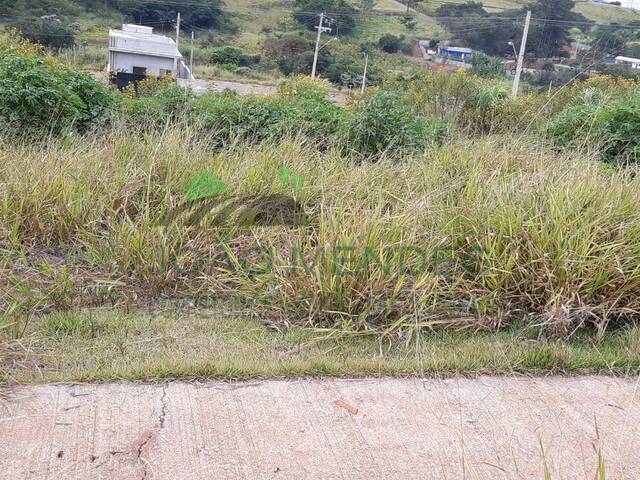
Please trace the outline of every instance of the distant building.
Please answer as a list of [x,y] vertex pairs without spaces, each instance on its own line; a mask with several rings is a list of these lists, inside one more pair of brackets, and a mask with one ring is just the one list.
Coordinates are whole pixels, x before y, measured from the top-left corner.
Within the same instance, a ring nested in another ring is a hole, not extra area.
[[471,63],[473,56],[473,50],[469,48],[461,47],[457,47],[445,45],[440,45],[442,46],[438,46],[437,55],[442,58],[465,63]]
[[170,74],[176,78],[191,79],[192,75],[177,47],[174,40],[166,36],[153,33],[153,28],[139,25],[124,24],[121,30],[109,30],[109,50],[108,71],[114,76],[118,87],[122,88],[130,83],[141,80],[150,76],[162,77]]
[[615,59],[615,64],[625,65],[631,67],[632,69],[636,69],[640,68],[640,59],[636,58],[621,56],[616,56]]
[[577,59],[579,53],[584,52],[590,51],[592,47],[589,45],[577,42],[573,42],[569,45],[566,45],[560,48],[563,52],[567,53],[570,59]]

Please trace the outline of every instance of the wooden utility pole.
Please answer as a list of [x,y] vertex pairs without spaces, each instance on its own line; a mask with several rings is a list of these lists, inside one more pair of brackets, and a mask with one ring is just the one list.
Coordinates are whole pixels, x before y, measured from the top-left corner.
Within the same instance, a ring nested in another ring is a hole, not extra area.
[[520,47],[520,50],[517,61],[516,70],[513,83],[512,92],[512,97],[516,98],[518,94],[521,73],[523,68],[523,64],[526,45],[531,17],[531,11],[527,11],[522,40]]

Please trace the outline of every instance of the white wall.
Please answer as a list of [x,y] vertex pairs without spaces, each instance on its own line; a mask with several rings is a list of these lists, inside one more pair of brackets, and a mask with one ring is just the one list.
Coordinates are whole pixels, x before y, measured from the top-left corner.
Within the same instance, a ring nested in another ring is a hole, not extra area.
[[109,63],[111,71],[129,73],[133,73],[133,66],[147,68],[147,75],[159,76],[161,69],[173,71],[175,61],[171,58],[166,58],[128,53],[116,52],[110,52],[110,59]]

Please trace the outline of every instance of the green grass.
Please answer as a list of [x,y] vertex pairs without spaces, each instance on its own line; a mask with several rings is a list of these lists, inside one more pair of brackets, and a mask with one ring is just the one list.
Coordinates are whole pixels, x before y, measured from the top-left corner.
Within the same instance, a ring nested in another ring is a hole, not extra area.
[[369,375],[440,375],[582,373],[634,373],[640,366],[640,328],[632,327],[616,332],[599,341],[591,334],[582,334],[568,342],[538,339],[535,330],[515,328],[495,334],[469,331],[428,333],[406,338],[361,336],[333,331],[296,328],[283,330],[271,328],[247,315],[239,307],[219,306],[208,310],[198,310],[168,306],[130,312],[117,309],[99,309],[55,313],[31,319],[21,340],[0,344],[0,382],[23,383],[68,381],[149,380],[169,378],[214,378],[227,379],[270,378],[309,375],[356,376]]
[[[205,133],[191,126],[179,126],[154,134],[116,129],[105,137],[69,138],[44,144],[0,144],[0,184],[6,193],[0,206],[0,309],[9,313],[6,322],[46,310],[106,302],[128,302],[137,297],[184,296],[198,299],[232,295],[280,325],[307,325],[384,333],[403,332],[417,324],[424,328],[454,328],[460,324],[497,329],[519,321],[544,325],[561,337],[591,323],[604,330],[612,322],[636,319],[640,288],[638,219],[638,176],[606,168],[584,152],[568,152],[561,155],[533,139],[514,141],[512,137],[454,138],[446,146],[408,154],[390,152],[374,163],[357,163],[338,148],[319,149],[303,140],[232,145],[214,154]],[[302,178],[303,187],[295,194],[309,219],[308,226],[217,226],[211,216],[192,227],[181,218],[169,225],[162,223],[167,211],[183,202],[187,180],[207,170],[229,185],[229,195],[282,195],[288,192],[278,173],[283,165]],[[264,258],[253,253],[260,247],[270,251],[270,268],[254,275],[247,266],[263,267]]]
[[625,8],[613,5],[599,4],[588,2],[577,2],[574,10],[597,23],[615,23],[626,24],[635,21],[640,20],[640,11],[633,9]]

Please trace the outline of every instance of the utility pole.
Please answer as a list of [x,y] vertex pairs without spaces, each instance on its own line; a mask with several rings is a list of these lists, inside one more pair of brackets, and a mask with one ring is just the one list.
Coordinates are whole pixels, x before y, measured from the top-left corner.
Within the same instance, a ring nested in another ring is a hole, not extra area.
[[[181,21],[181,16],[180,12],[177,13],[176,32],[176,41],[175,39],[176,49],[179,54],[180,27]],[[174,58],[174,72],[176,76],[176,80],[179,76],[178,67],[178,57]]]
[[367,71],[368,66],[369,54],[365,52],[365,61],[363,77],[361,88],[361,94],[363,95],[365,92],[366,85]]
[[194,33],[192,30],[191,35],[191,42],[190,57],[190,61],[189,66],[190,74],[193,78],[193,64],[194,44]]
[[332,28],[323,27],[323,23],[325,15],[324,13],[320,13],[319,25],[316,27],[318,31],[317,36],[314,56],[311,77],[315,79],[316,73],[317,63],[319,54],[321,34],[325,32],[330,32]]
[[520,78],[523,67],[523,64],[525,51],[531,17],[531,11],[527,11],[523,34],[522,41],[520,47],[520,51],[518,56],[516,68],[516,72],[514,78],[512,90],[512,97],[516,98],[518,94]]

